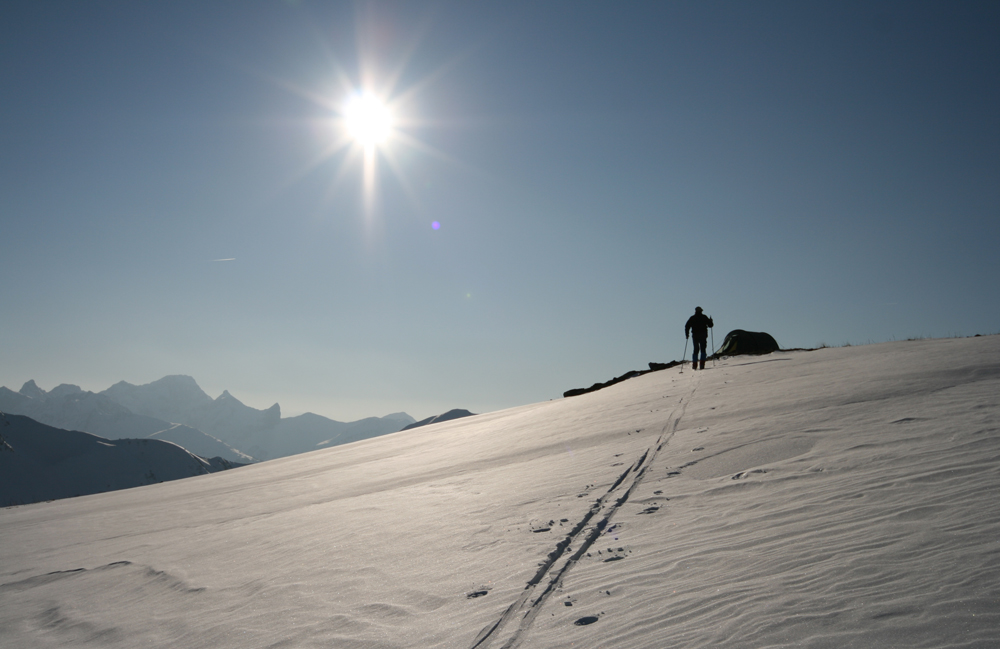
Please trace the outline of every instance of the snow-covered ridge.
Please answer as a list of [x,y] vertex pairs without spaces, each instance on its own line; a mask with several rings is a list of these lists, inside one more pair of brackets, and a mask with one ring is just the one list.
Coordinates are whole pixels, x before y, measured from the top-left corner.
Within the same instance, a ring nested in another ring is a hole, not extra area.
[[188,480],[0,511],[0,634],[14,646],[30,648],[57,645],[211,647],[306,646],[492,648],[835,647],[993,647],[1000,627],[1000,571],[996,539],[1000,537],[1000,402],[1000,336],[919,341],[727,359],[700,373],[670,369],[643,375],[590,394],[444,422],[335,448]]
[[464,409],[453,409],[444,413],[409,424],[401,430],[407,430],[436,423],[448,421],[464,417],[474,416],[474,413]]
[[84,432],[63,430],[44,425],[24,416],[0,413],[0,427],[3,452],[0,456],[0,506],[18,505],[129,488],[206,474],[231,468],[233,464],[218,457],[207,459],[196,455],[176,444],[159,439],[127,439],[109,440]]

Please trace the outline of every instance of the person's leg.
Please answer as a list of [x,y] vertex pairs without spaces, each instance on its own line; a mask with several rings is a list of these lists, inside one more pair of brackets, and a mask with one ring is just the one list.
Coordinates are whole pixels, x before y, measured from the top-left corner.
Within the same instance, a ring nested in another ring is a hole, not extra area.
[[700,363],[700,369],[705,369],[705,364],[707,356],[706,352],[707,346],[707,341],[701,341],[700,348],[701,346]]
[[699,362],[700,358],[704,358],[705,354],[705,342],[695,338],[694,343],[693,369],[699,369]]

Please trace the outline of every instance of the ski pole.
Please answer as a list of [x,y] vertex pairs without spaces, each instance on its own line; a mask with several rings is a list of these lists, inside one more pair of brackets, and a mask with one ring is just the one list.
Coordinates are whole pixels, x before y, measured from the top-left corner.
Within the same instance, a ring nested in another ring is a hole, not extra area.
[[680,371],[682,374],[683,370],[683,365],[686,359],[686,354],[687,338],[686,336],[685,342],[684,351],[682,355],[681,365],[681,369]]
[[[710,327],[711,333],[712,345],[713,351],[712,353],[713,367],[715,367],[716,361],[715,355],[714,336],[714,326]],[[710,319],[711,321],[711,317],[710,315]]]

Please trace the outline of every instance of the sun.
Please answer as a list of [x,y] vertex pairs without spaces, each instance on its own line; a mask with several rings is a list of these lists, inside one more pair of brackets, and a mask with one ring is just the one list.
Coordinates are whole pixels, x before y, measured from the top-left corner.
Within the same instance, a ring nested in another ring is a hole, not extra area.
[[357,94],[348,99],[343,112],[344,120],[347,131],[356,142],[367,150],[385,144],[393,130],[393,122],[390,110],[384,102],[370,94]]
[[380,213],[379,177],[387,170],[398,181],[395,188],[405,193],[414,204],[418,203],[418,193],[403,168],[418,154],[452,162],[451,158],[414,134],[434,123],[420,116],[419,97],[441,73],[433,72],[425,79],[415,81],[412,86],[398,87],[404,64],[385,80],[370,69],[373,64],[365,64],[354,76],[341,69],[334,70],[334,78],[321,89],[311,89],[280,79],[272,79],[283,88],[299,95],[317,106],[322,117],[309,119],[309,124],[318,141],[318,146],[311,160],[301,167],[288,184],[298,181],[328,161],[338,160],[327,195],[332,199],[345,179],[356,178],[361,181],[362,210],[366,218],[373,219]]

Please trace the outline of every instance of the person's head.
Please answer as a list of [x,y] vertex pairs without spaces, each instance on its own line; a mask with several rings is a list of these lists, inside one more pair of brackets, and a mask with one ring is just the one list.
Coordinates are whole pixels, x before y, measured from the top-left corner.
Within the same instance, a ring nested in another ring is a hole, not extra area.
[[698,306],[697,308],[696,306],[695,313],[697,314],[701,314],[703,311],[702,307]]

